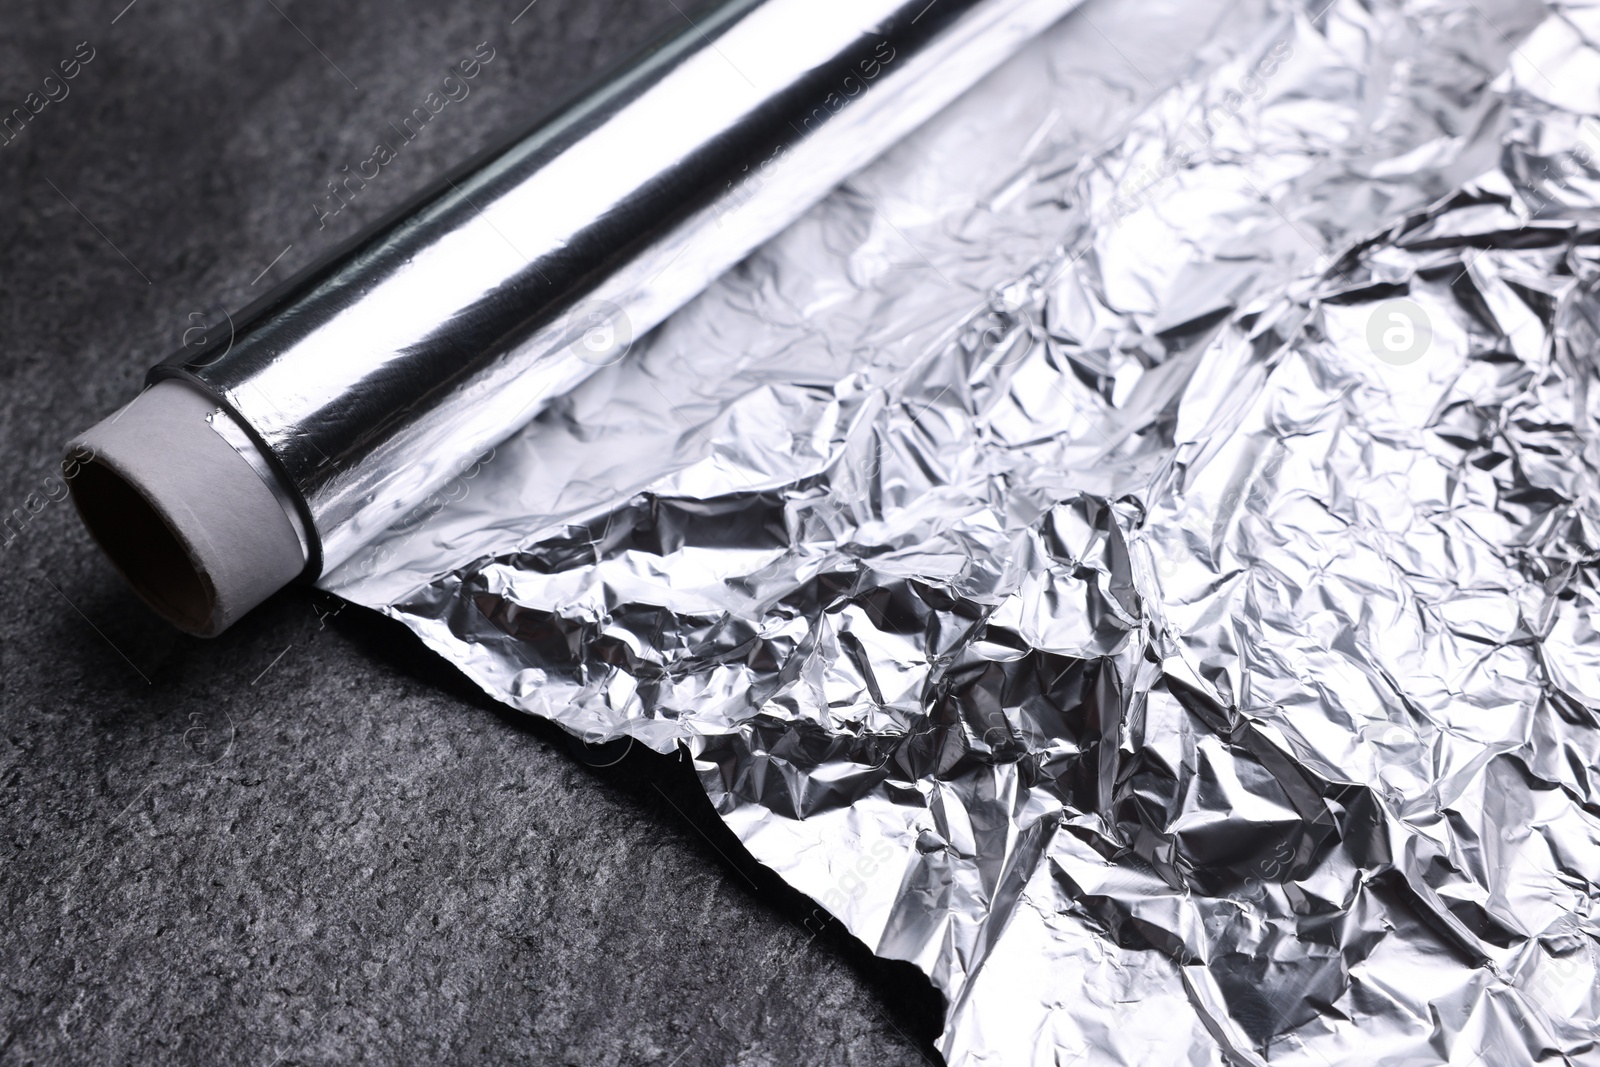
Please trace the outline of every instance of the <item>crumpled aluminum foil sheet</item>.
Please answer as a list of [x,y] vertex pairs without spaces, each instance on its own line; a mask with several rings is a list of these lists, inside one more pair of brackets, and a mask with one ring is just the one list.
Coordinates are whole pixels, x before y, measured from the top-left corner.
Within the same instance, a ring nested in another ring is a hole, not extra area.
[[692,754],[710,799],[748,848],[882,955],[915,962],[949,1000],[941,1051],[951,1064],[1600,1064],[1600,645],[1595,565],[1600,538],[1600,8],[1595,3],[1095,0],[456,483],[324,587],[400,620],[497,698],[596,741],[623,737]]

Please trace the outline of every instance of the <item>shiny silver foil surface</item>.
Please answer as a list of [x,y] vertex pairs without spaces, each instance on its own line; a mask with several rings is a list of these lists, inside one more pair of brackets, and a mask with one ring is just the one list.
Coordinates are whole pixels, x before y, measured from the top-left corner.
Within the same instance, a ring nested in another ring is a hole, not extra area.
[[454,482],[323,585],[401,621],[495,697],[591,740],[622,738],[691,754],[710,799],[748,848],[880,954],[917,964],[949,1002],[940,1049],[950,1064],[1600,1064],[1600,644],[1595,566],[1600,539],[1600,8],[1592,3],[1092,0],[993,76]]
[[[180,377],[213,396],[253,437],[287,488],[309,534],[308,572],[315,576],[351,557],[533,417],[545,403],[626,354],[629,344],[991,70],[1080,0],[722,0],[688,5],[675,32],[518,141],[446,180],[440,191],[249,311],[251,321],[224,345],[182,352],[152,371],[152,378]],[[485,43],[443,83],[445,93],[461,93],[494,51]],[[392,127],[398,144],[418,134],[435,104]],[[366,178],[352,172],[334,194],[358,193]]]

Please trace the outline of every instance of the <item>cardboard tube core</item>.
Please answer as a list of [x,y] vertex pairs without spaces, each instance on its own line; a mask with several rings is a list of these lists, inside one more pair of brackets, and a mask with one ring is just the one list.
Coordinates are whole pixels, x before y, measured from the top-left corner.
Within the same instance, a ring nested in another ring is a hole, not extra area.
[[186,632],[213,637],[301,573],[308,562],[296,521],[265,479],[266,463],[252,464],[207,420],[229,417],[201,391],[177,381],[163,381],[148,389],[118,413],[90,429],[68,447],[79,468],[69,485],[76,507],[90,533],[132,587],[155,611]]

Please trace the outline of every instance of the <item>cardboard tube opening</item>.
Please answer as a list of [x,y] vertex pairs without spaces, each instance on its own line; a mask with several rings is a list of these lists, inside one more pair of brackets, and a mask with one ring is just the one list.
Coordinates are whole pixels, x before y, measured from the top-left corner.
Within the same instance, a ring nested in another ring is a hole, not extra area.
[[258,453],[248,458],[239,449],[255,449],[246,436],[224,437],[231,427],[214,423],[229,418],[212,398],[180,381],[162,381],[73,442],[69,456],[79,467],[70,481],[73,500],[89,532],[133,588],[153,609],[181,629],[202,636],[216,635],[306,570],[308,553],[301,528]]
[[73,483],[73,498],[81,518],[93,538],[132,587],[147,603],[182,629],[192,632],[203,632],[214,611],[214,590],[193,562],[180,539],[143,495],[109,467],[95,461],[83,465]]

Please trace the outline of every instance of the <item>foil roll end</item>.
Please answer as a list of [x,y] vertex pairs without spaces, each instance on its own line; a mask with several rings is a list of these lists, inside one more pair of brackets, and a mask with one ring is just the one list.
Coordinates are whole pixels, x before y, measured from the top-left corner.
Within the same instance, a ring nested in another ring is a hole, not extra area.
[[303,572],[307,561],[303,538],[263,472],[211,425],[219,406],[200,391],[174,380],[157,384],[70,443],[63,466],[77,511],[92,536],[129,584],[151,608],[178,628],[199,636],[214,637]]

